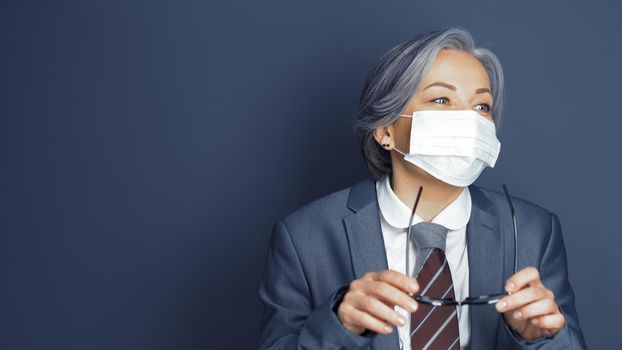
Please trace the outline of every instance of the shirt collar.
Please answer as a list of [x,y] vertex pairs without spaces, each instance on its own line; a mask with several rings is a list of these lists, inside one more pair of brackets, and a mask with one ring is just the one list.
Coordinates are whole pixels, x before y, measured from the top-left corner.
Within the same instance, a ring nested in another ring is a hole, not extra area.
[[[383,217],[387,223],[394,227],[402,229],[407,228],[412,210],[397,197],[390,184],[390,175],[386,173],[383,177],[376,181],[376,187],[379,206]],[[466,226],[469,220],[471,211],[471,198],[469,188],[464,186],[464,189],[456,199],[447,206],[432,219],[432,223],[437,223],[446,227],[450,230],[458,230]],[[416,213],[413,221],[413,225],[424,220]]]

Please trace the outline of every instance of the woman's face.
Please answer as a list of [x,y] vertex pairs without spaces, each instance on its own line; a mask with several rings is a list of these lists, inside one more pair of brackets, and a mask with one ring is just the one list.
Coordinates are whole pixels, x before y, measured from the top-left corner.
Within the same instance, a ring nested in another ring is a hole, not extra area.
[[[493,121],[491,114],[493,100],[488,76],[482,64],[472,55],[462,51],[443,49],[438,54],[429,71],[422,81],[418,89],[404,109],[401,114],[410,115],[414,112],[424,110],[443,110],[447,109],[454,110],[473,109],[485,118]],[[410,130],[412,118],[399,118],[392,126],[395,146],[401,150],[409,150]]]

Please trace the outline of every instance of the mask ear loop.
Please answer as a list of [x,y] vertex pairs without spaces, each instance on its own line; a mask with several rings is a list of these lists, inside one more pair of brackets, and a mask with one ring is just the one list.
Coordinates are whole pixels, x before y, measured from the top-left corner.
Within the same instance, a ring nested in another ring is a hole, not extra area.
[[400,154],[404,157],[407,155],[396,147],[394,147],[394,150]]
[[[407,154],[400,150],[396,147],[392,148],[397,152],[404,157],[406,157]],[[412,118],[414,117],[411,115],[399,115],[399,117],[403,117]]]

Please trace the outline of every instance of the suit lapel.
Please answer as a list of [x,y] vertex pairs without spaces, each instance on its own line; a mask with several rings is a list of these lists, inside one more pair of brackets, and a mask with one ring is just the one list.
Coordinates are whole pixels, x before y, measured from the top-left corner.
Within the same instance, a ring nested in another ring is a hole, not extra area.
[[[505,235],[502,231],[503,227],[499,223],[496,211],[491,202],[480,189],[472,184],[469,188],[472,200],[472,211],[466,230],[469,267],[469,296],[476,296],[502,292],[504,280],[504,257]],[[496,336],[499,315],[492,305],[469,307],[470,321],[470,349],[476,349],[495,348]]]
[[[386,254],[380,221],[375,184],[372,179],[365,179],[352,187],[348,201],[348,207],[355,212],[344,219],[344,223],[352,261],[354,279],[359,279],[368,272],[374,272],[388,269]],[[395,329],[390,335],[378,334],[373,343],[373,347],[379,349],[399,349],[399,342],[398,333]]]

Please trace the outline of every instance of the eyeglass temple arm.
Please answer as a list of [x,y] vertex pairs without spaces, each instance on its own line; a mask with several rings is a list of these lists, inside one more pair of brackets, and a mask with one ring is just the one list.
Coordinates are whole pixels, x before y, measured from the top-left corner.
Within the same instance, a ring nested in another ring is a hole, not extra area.
[[422,192],[423,188],[424,187],[420,186],[418,192],[413,208],[409,222],[409,226],[412,225],[412,221],[413,221],[417,206]]
[[511,200],[510,197],[509,193],[505,184],[501,184],[503,189],[510,208],[512,217],[513,224],[514,244],[514,273],[518,272],[517,271],[517,259],[518,249],[517,230],[517,226],[514,208]]

